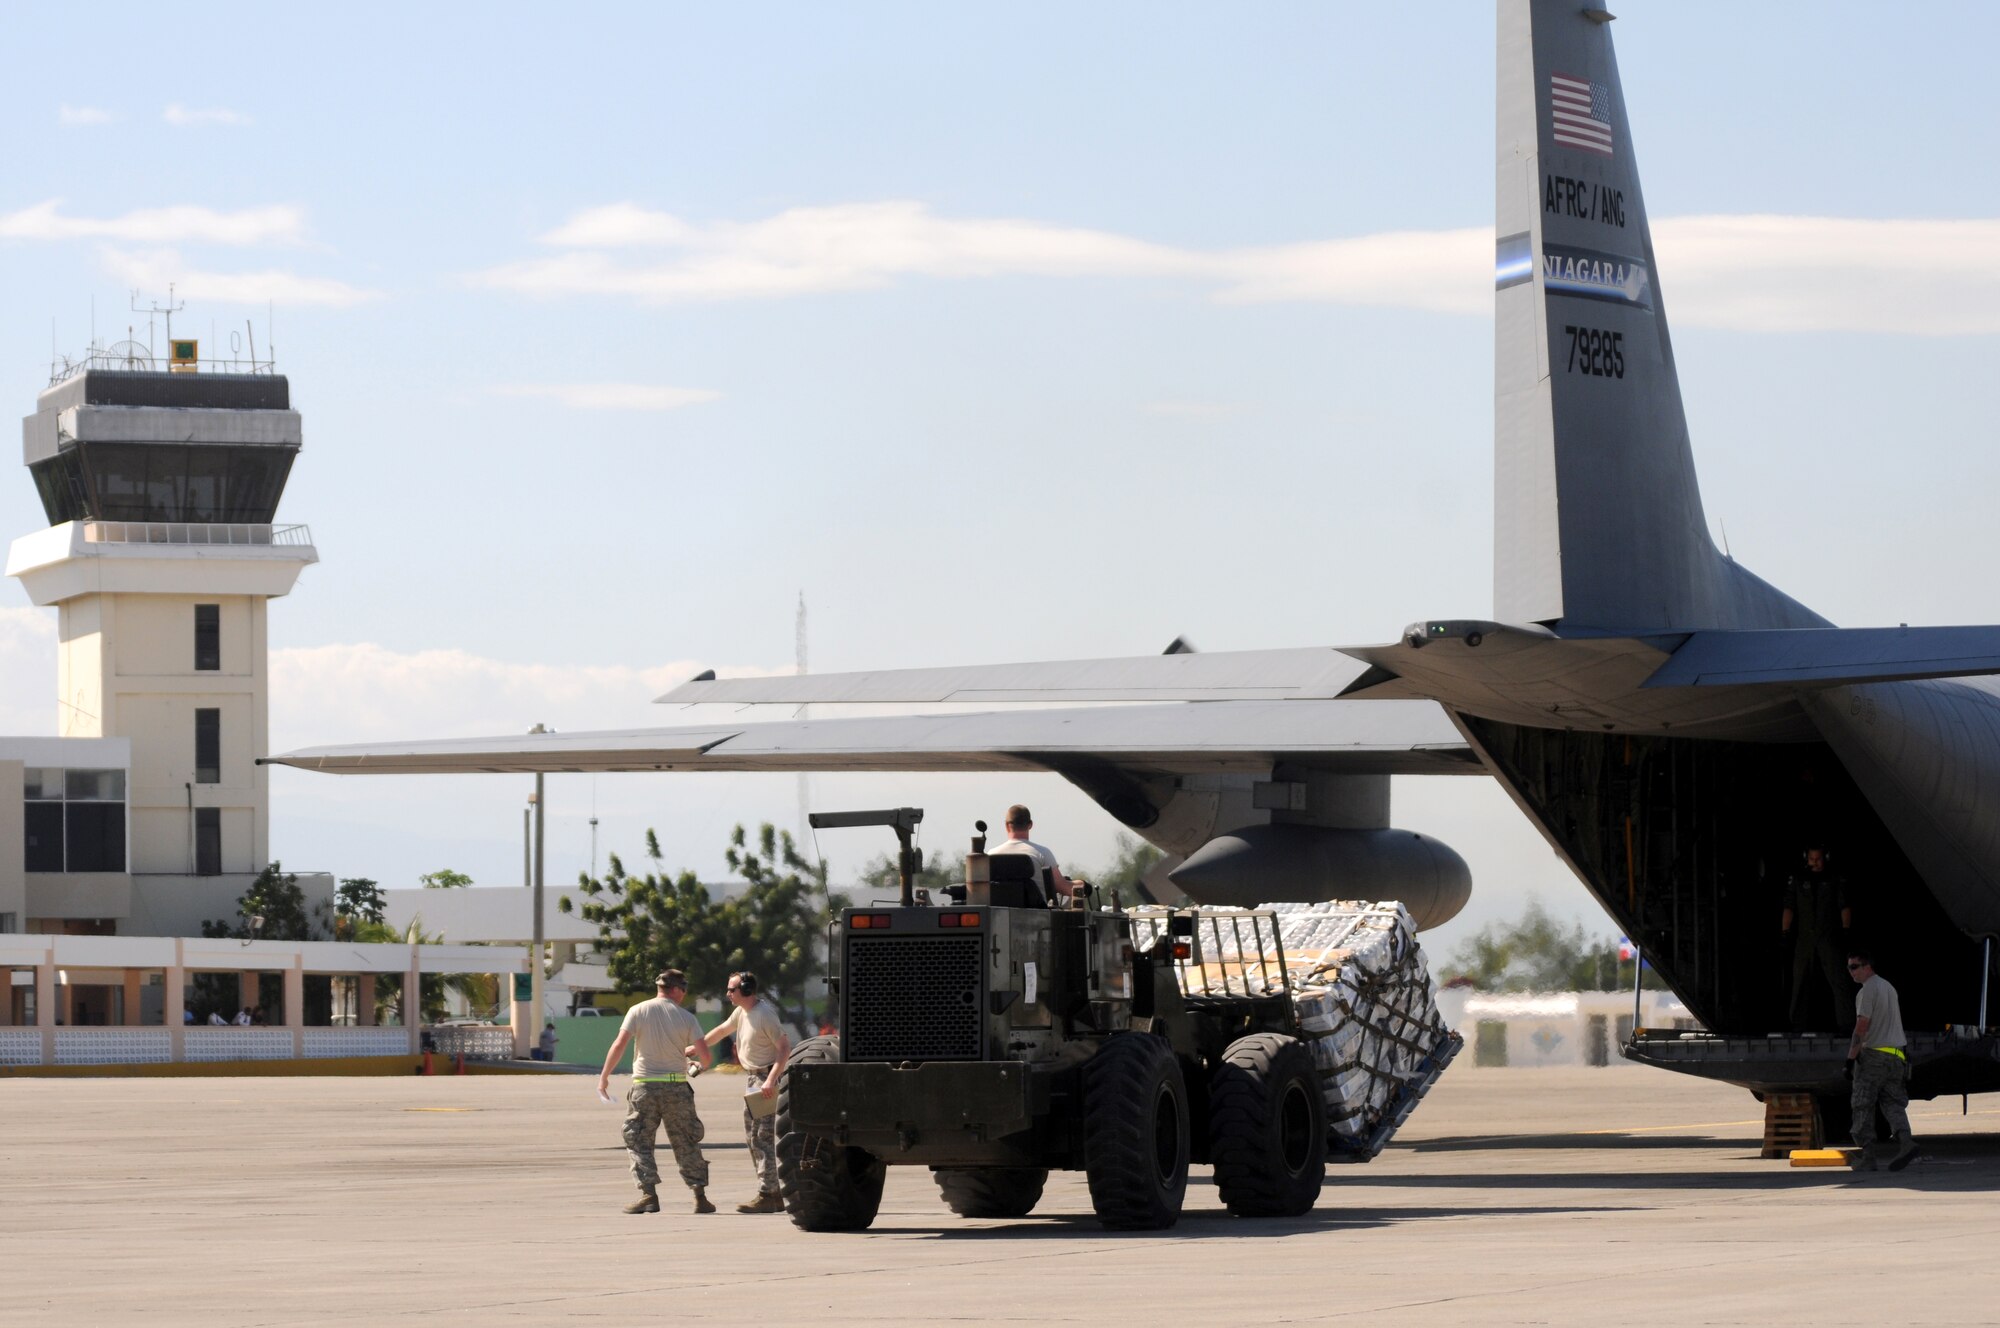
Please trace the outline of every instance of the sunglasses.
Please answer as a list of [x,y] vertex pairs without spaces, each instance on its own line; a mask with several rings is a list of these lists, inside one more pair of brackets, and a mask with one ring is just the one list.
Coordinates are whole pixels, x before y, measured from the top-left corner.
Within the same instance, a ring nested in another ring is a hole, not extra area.
[[1857,963],[1848,963],[1846,966],[1849,971],[1856,971],[1868,965]]

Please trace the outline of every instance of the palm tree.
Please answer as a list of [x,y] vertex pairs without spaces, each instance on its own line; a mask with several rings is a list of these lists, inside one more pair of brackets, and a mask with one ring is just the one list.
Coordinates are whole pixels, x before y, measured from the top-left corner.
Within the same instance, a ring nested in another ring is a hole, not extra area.
[[[497,995],[491,975],[471,973],[452,974],[427,974],[420,976],[420,1013],[424,1023],[436,1023],[445,1018],[448,1011],[447,992],[461,995],[470,1010],[497,1010]],[[411,944],[437,944],[444,941],[444,935],[424,932],[420,914],[400,929],[389,924],[361,918],[342,919],[342,938],[364,943]],[[382,974],[375,977],[373,994],[377,1023],[389,1011],[401,1009],[400,981],[393,975]]]

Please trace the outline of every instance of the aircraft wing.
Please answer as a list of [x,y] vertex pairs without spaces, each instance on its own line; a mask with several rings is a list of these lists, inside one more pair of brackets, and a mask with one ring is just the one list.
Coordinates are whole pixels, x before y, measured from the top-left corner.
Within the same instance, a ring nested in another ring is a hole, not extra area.
[[1357,774],[1484,774],[1443,709],[1428,701],[1230,701],[1204,705],[1128,706],[837,719],[379,743],[310,748],[265,758],[263,763],[339,773],[593,772],[630,771],[1070,771],[1106,765],[1139,775],[1264,771],[1278,760]]
[[658,697],[659,703],[896,704],[914,703],[1085,702],[1280,700],[1301,696],[1333,697],[1363,670],[1353,659],[1332,648],[1309,647],[1235,652],[1187,653],[1079,660],[817,674],[717,680],[707,673]]
[[2000,626],[1947,626],[1909,628],[1808,628],[1781,630],[1694,631],[1643,684],[1647,688],[1782,684],[1817,686],[2000,674]]

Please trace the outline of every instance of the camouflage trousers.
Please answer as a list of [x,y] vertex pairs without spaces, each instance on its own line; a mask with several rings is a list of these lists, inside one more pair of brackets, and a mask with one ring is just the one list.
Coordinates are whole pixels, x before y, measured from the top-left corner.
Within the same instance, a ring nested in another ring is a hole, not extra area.
[[659,1130],[664,1126],[682,1180],[691,1188],[708,1184],[708,1165],[700,1147],[705,1131],[696,1111],[692,1087],[687,1083],[633,1083],[627,1095],[628,1110],[623,1129],[624,1141],[631,1159],[631,1171],[641,1189],[655,1191],[660,1179],[655,1160],[655,1143]]
[[1875,1117],[1879,1107],[1896,1138],[1908,1138],[1911,1132],[1907,1113],[1909,1066],[1905,1058],[1865,1047],[1856,1058],[1851,1097],[1851,1126],[1854,1143],[1864,1150],[1872,1152],[1876,1139]]
[[[778,1195],[780,1188],[775,1151],[775,1113],[759,1118],[750,1111],[746,1097],[746,1103],[743,1117],[748,1151],[759,1181],[761,1194]],[[749,1070],[750,1087],[761,1089],[768,1081],[770,1070],[768,1066],[762,1070]]]

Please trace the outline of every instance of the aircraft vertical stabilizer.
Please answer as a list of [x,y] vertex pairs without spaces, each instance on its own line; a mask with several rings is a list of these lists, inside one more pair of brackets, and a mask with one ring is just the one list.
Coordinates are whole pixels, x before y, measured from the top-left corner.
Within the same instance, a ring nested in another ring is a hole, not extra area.
[[1825,623],[1720,555],[1707,532],[1607,14],[1567,0],[1500,0],[1497,102],[1495,617],[1503,621],[1622,633],[1707,627],[1806,627]]

